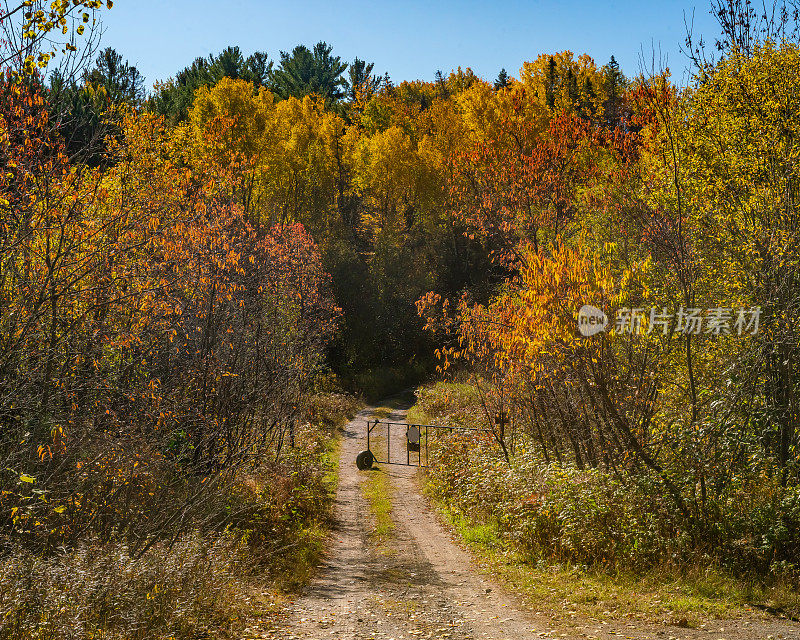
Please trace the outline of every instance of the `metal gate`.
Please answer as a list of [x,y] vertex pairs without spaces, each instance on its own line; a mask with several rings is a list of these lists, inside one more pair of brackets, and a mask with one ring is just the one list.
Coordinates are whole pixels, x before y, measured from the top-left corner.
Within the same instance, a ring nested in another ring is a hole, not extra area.
[[371,468],[373,463],[423,467],[428,467],[429,444],[434,433],[459,431],[492,433],[491,429],[438,425],[416,424],[376,420],[366,420],[366,449],[358,454],[356,461],[358,468],[363,470]]

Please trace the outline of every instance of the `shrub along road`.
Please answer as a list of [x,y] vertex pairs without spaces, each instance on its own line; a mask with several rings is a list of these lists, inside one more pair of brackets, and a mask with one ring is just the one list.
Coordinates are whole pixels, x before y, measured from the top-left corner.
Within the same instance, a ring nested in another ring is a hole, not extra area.
[[[357,471],[354,460],[364,445],[365,420],[373,415],[374,407],[360,412],[344,429],[340,463],[340,480],[335,508],[336,522],[326,560],[306,594],[287,607],[286,623],[271,630],[252,628],[254,638],[278,637],[287,639],[438,638],[454,639],[487,638],[491,640],[537,638],[629,638],[658,640],[707,638],[731,640],[800,639],[800,626],[771,620],[739,621],[710,621],[703,630],[650,624],[624,619],[608,622],[570,617],[561,611],[554,617],[531,613],[531,607],[508,594],[477,569],[468,553],[458,546],[429,507],[421,492],[416,468],[384,465],[370,471]],[[363,496],[365,485],[381,480],[377,474],[384,474],[388,481],[372,485],[387,494],[380,497],[390,501],[392,526],[388,535],[376,538],[370,501]],[[391,421],[404,421],[409,404],[402,404],[388,417]],[[405,458],[404,442],[392,443],[392,455]]]

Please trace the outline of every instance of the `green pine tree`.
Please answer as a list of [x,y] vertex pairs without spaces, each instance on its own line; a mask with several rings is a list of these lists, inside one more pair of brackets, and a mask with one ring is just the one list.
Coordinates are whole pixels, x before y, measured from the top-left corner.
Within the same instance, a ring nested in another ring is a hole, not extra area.
[[502,68],[494,82],[494,86],[495,90],[498,90],[507,87],[509,83],[509,78],[505,68]]
[[340,57],[332,55],[332,47],[324,42],[318,42],[311,51],[303,45],[296,46],[291,53],[281,51],[279,66],[271,75],[271,89],[282,98],[294,97],[299,98],[313,94],[321,95],[329,105],[339,102],[347,94],[348,82],[343,76],[348,67],[347,63],[341,61]]

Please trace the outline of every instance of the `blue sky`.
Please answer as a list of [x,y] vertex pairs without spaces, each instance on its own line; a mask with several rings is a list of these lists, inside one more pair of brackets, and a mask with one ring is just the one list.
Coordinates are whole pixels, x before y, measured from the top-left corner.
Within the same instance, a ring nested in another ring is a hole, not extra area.
[[155,80],[167,78],[199,56],[217,52],[229,45],[237,45],[247,54],[262,49],[277,59],[279,50],[289,50],[299,43],[311,45],[322,39],[333,45],[334,53],[351,62],[355,56],[375,62],[375,72],[388,71],[394,82],[413,79],[432,80],[437,69],[447,72],[458,66],[469,66],[486,79],[493,79],[502,66],[515,77],[523,61],[533,59],[540,53],[569,49],[576,53],[589,53],[602,65],[613,53],[627,75],[637,74],[643,49],[648,60],[654,47],[666,57],[678,83],[687,64],[679,49],[685,35],[684,16],[694,15],[695,29],[712,42],[718,30],[705,2],[672,1],[640,2],[621,0],[609,2],[528,0],[485,2],[440,0],[381,3],[377,0],[304,0],[275,2],[263,0],[117,0],[112,10],[104,12],[103,46],[114,46],[144,74],[149,88]]

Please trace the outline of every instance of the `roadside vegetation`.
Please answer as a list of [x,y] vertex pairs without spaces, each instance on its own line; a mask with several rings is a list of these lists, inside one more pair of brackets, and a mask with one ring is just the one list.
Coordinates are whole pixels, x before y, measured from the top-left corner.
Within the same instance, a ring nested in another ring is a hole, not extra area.
[[126,540],[104,539],[93,532],[44,556],[22,545],[6,549],[0,563],[0,638],[12,640],[52,640],[96,638],[238,638],[252,620],[268,620],[277,615],[287,592],[294,592],[308,582],[319,559],[328,531],[337,480],[338,445],[337,430],[354,412],[357,404],[351,397],[328,393],[315,396],[311,404],[315,417],[300,426],[294,434],[295,445],[288,443],[278,456],[276,447],[216,485],[213,501],[206,501],[184,526],[186,532],[137,552]]
[[[752,559],[742,564],[741,548],[771,534],[774,521],[752,515],[771,508],[770,495],[740,495],[738,504],[732,501],[730,510],[718,514],[720,530],[727,519],[743,524],[726,538],[710,541],[694,539],[682,529],[682,515],[650,484],[629,485],[610,473],[545,461],[531,435],[519,434],[510,466],[493,437],[461,435],[456,431],[432,439],[426,486],[445,519],[476,554],[483,568],[529,599],[534,610],[567,618],[572,614],[604,618],[632,615],[654,621],[696,626],[711,618],[761,615],[765,612],[795,618],[800,617],[800,594],[794,573],[774,570],[759,571]],[[409,421],[487,428],[479,391],[468,383],[436,383],[419,388],[418,402],[409,414]],[[760,566],[765,566],[771,550],[766,549]]]

